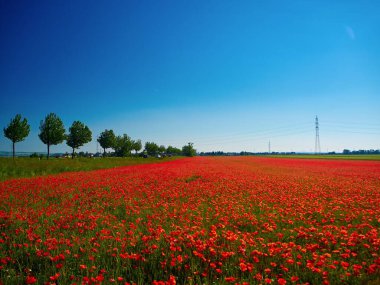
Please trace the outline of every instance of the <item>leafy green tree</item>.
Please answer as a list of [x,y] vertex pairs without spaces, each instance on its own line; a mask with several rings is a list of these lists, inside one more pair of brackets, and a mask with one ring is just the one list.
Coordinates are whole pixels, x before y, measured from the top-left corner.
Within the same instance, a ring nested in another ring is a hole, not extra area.
[[74,158],[75,153],[75,149],[80,147],[89,142],[92,140],[92,133],[90,129],[80,121],[74,121],[72,125],[69,129],[69,133],[66,140],[67,145],[71,147],[72,149],[72,158]]
[[114,148],[115,146],[116,141],[116,137],[113,131],[114,130],[107,130],[107,129],[101,133],[97,140],[104,151],[103,154],[105,156],[107,147],[108,148]]
[[164,154],[166,151],[166,147],[164,145],[160,145],[162,146],[159,146],[158,152],[162,154]]
[[124,136],[117,136],[116,138],[116,142],[114,148],[116,156],[122,156],[120,157],[130,156],[133,148],[133,143],[134,143],[131,139],[127,134],[122,135]]
[[22,121],[21,118],[22,118],[20,114],[17,114],[10,122],[8,126],[7,127],[3,129],[5,137],[11,140],[12,141],[13,159],[15,158],[15,145],[16,143],[24,140],[29,134],[30,130],[30,126],[28,123],[26,118],[25,117]]
[[145,145],[145,149],[148,155],[153,156],[157,154],[159,150],[159,147],[156,143],[152,142],[146,142]]
[[142,144],[141,140],[136,140],[138,141],[133,141],[133,148],[132,148],[136,153],[142,149]]
[[166,152],[167,154],[174,155],[182,155],[182,150],[178,148],[172,146],[168,146]]
[[185,157],[186,156],[192,157],[196,155],[196,151],[193,147],[193,143],[191,143],[189,142],[188,144],[182,147],[182,153]]
[[42,142],[47,145],[47,159],[49,159],[50,153],[50,146],[52,145],[56,145],[62,143],[66,138],[64,125],[62,121],[56,114],[52,113],[49,113],[45,118],[45,120],[41,121],[40,126],[40,132],[39,137]]

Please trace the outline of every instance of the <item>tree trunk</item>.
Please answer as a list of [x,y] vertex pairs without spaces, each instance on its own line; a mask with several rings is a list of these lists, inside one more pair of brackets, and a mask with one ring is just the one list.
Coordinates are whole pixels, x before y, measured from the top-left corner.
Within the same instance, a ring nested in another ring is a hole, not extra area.
[[13,154],[13,161],[15,158],[15,142],[11,142],[14,144],[12,144]]
[[72,154],[72,159],[74,159],[75,150],[76,149],[72,148],[73,149]]
[[49,159],[50,153],[50,144],[47,144],[47,159]]
[[106,152],[104,147],[103,157],[105,157],[105,154]]

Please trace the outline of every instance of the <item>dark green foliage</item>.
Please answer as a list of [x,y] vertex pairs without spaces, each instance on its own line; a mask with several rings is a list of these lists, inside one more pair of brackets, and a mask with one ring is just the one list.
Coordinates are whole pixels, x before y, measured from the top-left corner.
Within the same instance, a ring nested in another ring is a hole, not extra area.
[[30,158],[41,158],[44,156],[41,154],[39,154],[35,152],[29,155]]
[[40,156],[36,153],[32,153],[32,154],[28,156],[31,158],[37,158]]
[[21,115],[17,114],[10,122],[8,126],[4,129],[4,135],[14,143],[22,141],[28,136],[30,131],[30,127],[25,117],[22,121],[21,119]]
[[107,148],[114,148],[115,146],[116,141],[116,137],[113,131],[114,130],[107,130],[107,129],[101,133],[97,140],[104,151],[104,155],[105,157],[105,152]]
[[130,137],[126,134],[122,135],[124,136],[117,136],[116,138],[116,142],[114,147],[115,153],[115,155],[121,157],[130,156],[133,149],[133,145],[134,143]]
[[140,139],[136,141],[133,141],[133,149],[136,153],[142,149],[142,143]]
[[77,156],[80,157],[91,157],[92,155],[92,154],[88,152],[84,152],[82,151],[78,153]]
[[91,141],[92,139],[92,133],[90,129],[80,121],[74,121],[72,125],[69,129],[69,133],[67,136],[66,142],[68,146],[69,146],[73,149],[72,156],[74,159],[74,153],[76,148],[78,148]]
[[22,141],[28,136],[30,131],[30,127],[25,117],[22,121],[21,119],[21,115],[17,114],[11,121],[9,125],[5,128],[4,129],[4,136],[12,141],[13,159],[15,156],[15,143]]
[[175,155],[179,156],[182,155],[182,150],[178,148],[172,146],[168,146],[166,152],[167,154],[171,155]]
[[193,143],[188,143],[188,145],[183,146],[182,150],[182,154],[185,156],[187,156],[192,157],[196,155],[196,151],[193,147]]
[[152,142],[146,142],[145,145],[145,149],[148,155],[153,156],[157,154],[159,150],[159,147],[156,143]]
[[44,120],[40,122],[40,132],[39,137],[42,142],[47,145],[48,155],[47,153],[47,157],[49,160],[50,152],[50,146],[52,145],[56,145],[62,143],[66,138],[65,133],[65,129],[62,121],[56,114],[52,113],[51,113],[46,116]]
[[159,149],[158,150],[160,154],[162,154],[166,153],[166,149],[164,145],[159,146]]

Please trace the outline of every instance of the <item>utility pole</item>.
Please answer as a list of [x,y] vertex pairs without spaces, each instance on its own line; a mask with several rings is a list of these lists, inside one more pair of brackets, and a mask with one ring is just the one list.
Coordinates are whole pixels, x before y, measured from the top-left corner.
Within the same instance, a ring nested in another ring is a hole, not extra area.
[[321,152],[320,144],[319,133],[319,125],[318,118],[316,115],[315,122],[315,129],[316,133],[315,142],[315,154],[320,154]]
[[268,154],[271,154],[271,146],[270,141],[269,139],[268,148]]

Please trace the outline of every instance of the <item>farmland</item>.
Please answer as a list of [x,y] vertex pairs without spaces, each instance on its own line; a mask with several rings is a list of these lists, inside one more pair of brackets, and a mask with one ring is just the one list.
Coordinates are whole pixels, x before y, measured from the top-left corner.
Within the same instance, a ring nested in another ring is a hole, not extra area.
[[82,172],[69,172],[49,176],[8,180],[0,183],[0,284],[240,284],[378,284],[380,280],[380,161],[363,161],[245,157],[196,157],[164,162]]

